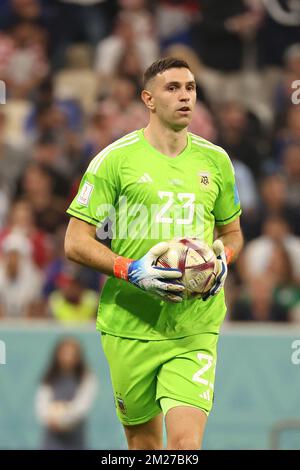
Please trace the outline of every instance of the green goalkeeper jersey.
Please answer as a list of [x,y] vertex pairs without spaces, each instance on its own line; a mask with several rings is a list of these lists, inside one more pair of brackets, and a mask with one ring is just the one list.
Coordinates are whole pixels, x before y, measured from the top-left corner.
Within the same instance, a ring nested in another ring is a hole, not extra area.
[[[97,236],[100,241],[111,237],[111,249],[117,254],[138,260],[157,242],[174,238],[197,237],[212,245],[215,225],[226,225],[237,218],[241,212],[232,163],[223,149],[193,134],[188,133],[187,146],[177,157],[169,157],[161,153],[149,144],[142,129],[125,136],[104,149],[92,160],[83,177],[77,194],[67,211],[70,215],[95,225]],[[177,338],[207,332],[218,332],[226,312],[224,291],[204,302],[200,299],[186,300],[178,304],[164,302],[127,282],[113,277],[109,277],[102,291],[98,310],[97,329],[110,334],[123,337],[150,340]]]

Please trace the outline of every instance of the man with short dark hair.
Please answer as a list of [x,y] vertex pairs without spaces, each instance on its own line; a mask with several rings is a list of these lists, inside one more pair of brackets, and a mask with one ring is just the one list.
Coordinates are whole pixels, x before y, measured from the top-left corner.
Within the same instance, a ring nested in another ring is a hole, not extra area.
[[[223,287],[227,272],[227,263],[236,258],[242,246],[242,236],[239,223],[240,205],[231,162],[224,150],[199,137],[187,132],[196,100],[196,82],[187,62],[172,58],[156,60],[145,72],[142,99],[151,114],[148,126],[125,136],[104,149],[91,162],[83,178],[77,195],[67,212],[72,216],[66,235],[65,248],[68,258],[110,275],[102,293],[96,328],[101,331],[103,348],[109,363],[118,417],[123,424],[130,449],[162,449],[162,411],[166,418],[167,449],[200,449],[208,413],[212,406],[217,339],[220,327],[226,312]],[[212,245],[219,261],[216,282],[205,299],[183,299],[184,287],[180,281],[182,274],[180,270],[155,267],[158,257],[168,250],[167,240],[180,237],[197,237]],[[95,236],[104,240],[107,226],[112,234],[111,250],[96,241]],[[214,228],[220,238],[213,243]]]

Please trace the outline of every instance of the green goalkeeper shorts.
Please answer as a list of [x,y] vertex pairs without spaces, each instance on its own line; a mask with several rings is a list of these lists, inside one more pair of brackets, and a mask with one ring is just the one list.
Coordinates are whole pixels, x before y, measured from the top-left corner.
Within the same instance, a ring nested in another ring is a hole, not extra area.
[[156,341],[150,341],[124,338],[102,333],[102,346],[110,367],[110,371],[114,394],[117,414],[123,425],[133,425],[145,423],[163,411],[159,401],[166,398],[185,404],[194,406],[203,410],[208,414],[212,408],[217,351],[218,334],[210,333],[205,333],[177,339]]

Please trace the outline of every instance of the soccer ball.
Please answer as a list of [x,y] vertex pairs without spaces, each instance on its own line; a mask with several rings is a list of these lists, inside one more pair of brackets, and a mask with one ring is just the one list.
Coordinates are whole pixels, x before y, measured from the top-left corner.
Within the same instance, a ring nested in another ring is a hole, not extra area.
[[217,262],[216,257],[212,249],[204,242],[196,238],[184,238],[169,241],[169,249],[157,259],[156,265],[160,267],[169,268],[176,268],[182,272],[182,282],[186,289],[186,297],[189,298],[203,295],[208,292],[215,282],[217,267]]

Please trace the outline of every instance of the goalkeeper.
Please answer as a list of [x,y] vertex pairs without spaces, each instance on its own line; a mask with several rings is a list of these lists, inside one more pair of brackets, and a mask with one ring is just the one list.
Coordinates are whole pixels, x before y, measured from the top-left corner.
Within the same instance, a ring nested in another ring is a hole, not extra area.
[[[159,59],[147,69],[144,75],[144,88],[141,97],[150,114],[148,126],[125,136],[102,150],[90,163],[82,179],[78,193],[67,211],[71,217],[65,237],[65,250],[68,258],[109,275],[101,295],[96,326],[101,333],[102,345],[109,364],[117,414],[124,427],[129,449],[162,449],[163,418],[166,424],[168,449],[199,449],[213,400],[218,334],[226,312],[223,289],[228,263],[235,260],[241,249],[243,241],[239,220],[241,209],[232,164],[226,152],[221,148],[187,131],[196,101],[196,82],[187,62],[173,58]],[[155,267],[156,259],[169,248],[166,240],[176,237],[182,235],[201,238],[214,249],[218,262],[218,272],[215,284],[203,299],[185,300],[180,270]],[[111,249],[100,242],[110,237]],[[214,242],[214,232],[218,235]]]

